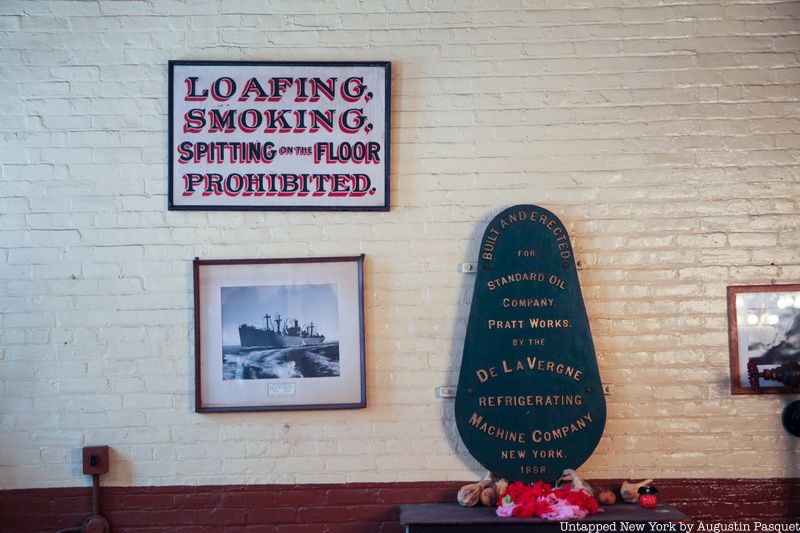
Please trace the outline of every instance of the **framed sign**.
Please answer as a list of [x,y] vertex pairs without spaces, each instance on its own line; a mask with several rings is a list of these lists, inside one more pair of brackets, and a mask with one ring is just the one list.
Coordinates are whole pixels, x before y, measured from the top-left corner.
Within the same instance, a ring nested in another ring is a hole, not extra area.
[[[784,285],[729,286],[727,290],[728,302],[729,341],[732,394],[796,393],[800,390],[784,386],[781,382],[770,379],[770,372],[784,363],[800,360],[800,284]],[[752,387],[750,383],[757,383],[757,387]]]
[[291,259],[195,260],[193,265],[195,310],[195,411],[200,412],[362,408],[366,406],[365,377],[363,290],[363,255],[359,256]]
[[283,62],[169,61],[169,210],[329,210],[386,211],[389,207],[390,62]]

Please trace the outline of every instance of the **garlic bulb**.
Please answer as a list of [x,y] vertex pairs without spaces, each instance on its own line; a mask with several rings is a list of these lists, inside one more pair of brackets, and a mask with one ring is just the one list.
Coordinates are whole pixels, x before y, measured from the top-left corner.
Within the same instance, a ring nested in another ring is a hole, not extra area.
[[621,495],[623,500],[628,503],[637,503],[639,498],[638,489],[641,487],[647,486],[654,481],[652,479],[647,479],[637,483],[631,483],[624,481],[620,490]]

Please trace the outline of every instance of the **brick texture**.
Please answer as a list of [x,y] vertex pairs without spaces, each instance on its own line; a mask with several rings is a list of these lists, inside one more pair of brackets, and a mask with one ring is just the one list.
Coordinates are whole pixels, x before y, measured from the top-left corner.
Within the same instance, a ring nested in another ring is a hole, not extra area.
[[[0,489],[87,486],[80,468],[80,446],[110,444],[112,467],[103,484],[122,487],[437,481],[471,479],[483,474],[456,435],[452,401],[435,399],[433,389],[456,382],[473,279],[459,273],[459,263],[476,259],[478,238],[491,216],[513,203],[538,203],[558,214],[571,233],[604,382],[612,384],[605,435],[583,472],[590,477],[798,478],[797,441],[783,431],[778,417],[789,397],[731,397],[729,390],[725,286],[800,281],[800,24],[800,3],[781,1],[586,0],[571,2],[428,0],[279,0],[3,1],[0,8]],[[392,60],[392,108],[391,211],[383,213],[172,212],[167,210],[167,67],[169,59],[286,60]],[[194,413],[191,259],[349,255],[366,253],[367,410],[199,415]],[[173,510],[180,497],[141,490],[178,532],[186,515]],[[202,514],[205,525],[264,519],[253,509],[238,515],[212,502],[219,514]],[[355,524],[391,523],[378,501],[351,516]],[[143,524],[142,505],[115,505],[120,523]],[[266,491],[281,521],[303,507]],[[350,516],[349,498],[321,488],[339,517]],[[214,500],[216,492],[199,489],[183,500],[197,517],[202,512],[192,498]],[[67,512],[79,516],[81,489],[74,489]]]
[[[100,509],[115,532],[130,533],[163,531],[194,532],[242,532],[247,531],[291,533],[303,531],[314,533],[399,533],[404,530],[399,523],[399,505],[406,503],[432,503],[453,502],[461,482],[415,482],[411,483],[360,483],[336,485],[308,484],[301,485],[113,487],[101,489]],[[713,528],[713,524],[731,521],[752,526],[756,520],[770,524],[785,523],[786,519],[800,517],[800,479],[673,479],[657,480],[661,499],[687,513],[694,522]],[[50,533],[56,529],[79,524],[91,508],[91,490],[77,488],[54,488],[50,489],[20,489],[0,492],[0,520],[4,531],[19,533]],[[596,480],[594,486],[619,486],[621,480]]]

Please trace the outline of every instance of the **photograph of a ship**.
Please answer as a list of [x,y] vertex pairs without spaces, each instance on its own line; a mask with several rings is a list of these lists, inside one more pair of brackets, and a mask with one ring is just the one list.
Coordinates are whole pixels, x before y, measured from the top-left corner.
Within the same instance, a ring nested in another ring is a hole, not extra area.
[[336,284],[221,287],[222,348],[223,380],[281,379],[335,377],[340,375],[338,305]]

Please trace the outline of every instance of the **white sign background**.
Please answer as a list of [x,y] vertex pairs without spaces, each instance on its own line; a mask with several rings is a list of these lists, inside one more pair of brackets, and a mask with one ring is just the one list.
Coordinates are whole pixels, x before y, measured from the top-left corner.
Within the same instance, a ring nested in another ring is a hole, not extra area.
[[[170,209],[293,210],[388,210],[389,116],[388,86],[390,77],[390,63],[295,63],[170,61]],[[197,143],[274,143],[274,157],[269,161],[246,162],[243,157],[231,157],[230,149],[223,149],[223,157],[197,156]],[[234,131],[211,131],[212,113],[225,117],[235,116]],[[285,110],[284,120],[292,126],[290,131],[265,132],[272,116]],[[311,132],[313,110],[334,118],[334,126],[330,132],[317,121],[317,131]],[[334,99],[330,99],[323,90],[317,89],[318,100],[312,101],[315,77],[331,88],[331,79],[336,78]],[[246,179],[237,177],[246,174],[268,174],[259,185],[249,185],[250,191],[267,189],[267,193],[249,194]],[[356,133],[346,133],[339,124],[343,113],[349,126],[362,122]],[[272,96],[276,82],[281,89],[279,100],[257,99],[261,91]],[[254,132],[243,131],[238,122],[241,116],[249,127],[260,121]],[[353,78],[360,78],[365,88],[355,102],[346,100],[362,90]],[[299,178],[308,192],[296,189],[297,179],[290,175],[321,176]],[[220,185],[210,184],[209,174],[222,176]],[[291,78],[293,83],[269,81],[278,78]],[[260,89],[247,82],[256,78]],[[315,151],[321,160],[315,164]],[[190,173],[195,183],[187,181]],[[301,91],[310,98],[301,98]],[[317,151],[318,142],[324,145]]]

